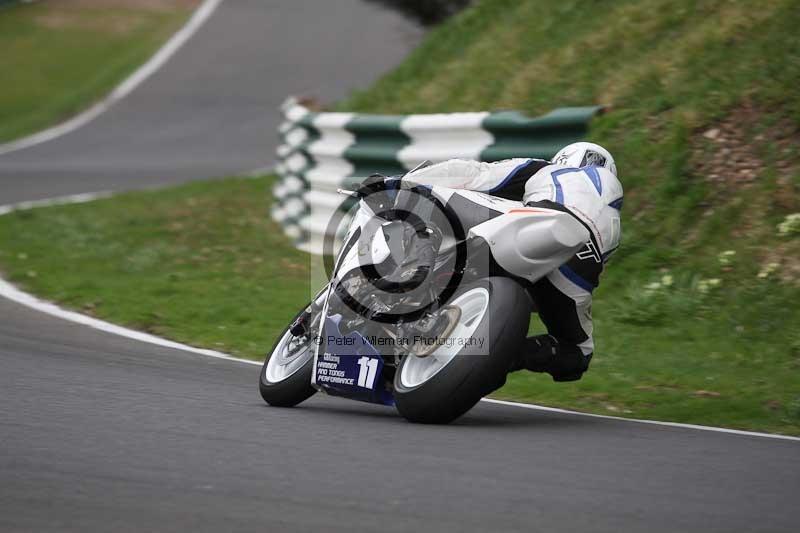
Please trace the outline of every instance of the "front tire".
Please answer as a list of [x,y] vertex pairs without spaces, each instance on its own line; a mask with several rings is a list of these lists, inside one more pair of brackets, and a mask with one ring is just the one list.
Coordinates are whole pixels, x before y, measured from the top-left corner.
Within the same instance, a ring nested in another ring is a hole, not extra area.
[[[311,384],[315,346],[313,338],[321,313],[311,319],[310,333],[305,339],[293,336],[288,327],[282,332],[265,361],[260,372],[259,389],[262,398],[270,405],[278,407],[292,407],[304,401],[313,395],[317,391]],[[291,324],[305,311],[301,311],[290,323]]]
[[468,411],[483,397],[503,385],[512,359],[522,347],[528,327],[530,312],[530,303],[522,287],[510,278],[490,277],[470,285],[455,294],[447,305],[458,307],[461,311],[458,323],[447,340],[473,339],[484,344],[442,345],[431,355],[422,358],[407,354],[398,367],[394,382],[396,406],[401,415],[411,422],[444,424],[454,420]]

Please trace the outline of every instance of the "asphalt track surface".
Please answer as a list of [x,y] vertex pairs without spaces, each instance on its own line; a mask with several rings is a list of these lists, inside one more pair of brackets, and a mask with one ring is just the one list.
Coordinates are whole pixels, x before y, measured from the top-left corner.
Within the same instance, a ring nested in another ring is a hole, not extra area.
[[[265,406],[257,393],[257,367],[140,343],[48,316],[6,300],[0,300],[0,531],[307,531],[313,528],[334,531],[796,531],[800,520],[800,443],[482,404],[452,426],[419,426],[405,423],[392,409],[317,396],[294,410]],[[333,84],[314,47],[306,43],[292,59],[265,52],[285,45],[272,39],[303,33],[334,48],[354,33],[330,29],[369,16],[401,42],[413,31],[392,15],[344,1],[324,15],[326,36],[308,31],[299,3],[226,1],[204,28],[154,77],[107,115],[64,138],[0,158],[1,203],[103,189],[115,190],[170,182],[257,166],[274,124],[263,124],[273,104],[292,91],[287,77],[334,98],[349,88],[347,80]],[[128,144],[131,131],[151,130],[143,124],[160,116],[172,117],[186,133],[155,132],[160,141]],[[364,80],[373,77],[396,58],[394,49],[370,72],[362,63],[352,67]],[[229,85],[229,75],[260,86],[246,98]],[[197,86],[199,94],[174,97],[185,87]],[[146,169],[135,165],[142,153],[151,153]],[[307,61],[317,74],[295,72]],[[178,154],[197,154],[199,161],[189,162]]]

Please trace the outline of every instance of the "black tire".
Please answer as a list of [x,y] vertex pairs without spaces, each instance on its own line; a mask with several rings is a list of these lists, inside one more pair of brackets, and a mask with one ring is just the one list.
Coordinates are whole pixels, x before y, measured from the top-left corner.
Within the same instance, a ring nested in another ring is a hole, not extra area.
[[[289,330],[288,325],[278,337],[262,366],[259,379],[259,391],[265,402],[272,406],[279,407],[292,407],[304,401],[318,391],[310,384],[313,370],[313,355],[298,370],[285,379],[275,382],[269,381],[266,376],[267,366],[271,358]],[[309,349],[314,350],[312,342]],[[302,313],[301,311],[290,324]]]
[[478,287],[485,287],[489,293],[488,309],[471,337],[478,339],[483,338],[488,347],[466,346],[432,377],[418,385],[410,387],[404,385],[401,378],[404,367],[413,355],[404,357],[397,370],[394,382],[396,407],[402,416],[414,423],[443,424],[451,422],[468,411],[484,396],[501,387],[504,383],[513,358],[521,348],[527,332],[531,310],[529,300],[523,288],[516,282],[508,278],[490,277],[457,291],[450,301]]

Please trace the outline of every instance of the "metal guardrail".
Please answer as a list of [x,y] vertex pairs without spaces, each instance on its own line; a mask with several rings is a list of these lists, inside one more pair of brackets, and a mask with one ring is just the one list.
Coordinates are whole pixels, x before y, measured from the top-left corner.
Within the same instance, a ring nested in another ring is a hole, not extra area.
[[601,106],[559,108],[539,117],[531,118],[514,111],[411,115],[374,115],[347,113],[313,112],[296,99],[290,97],[282,106],[284,120],[279,129],[282,142],[277,151],[278,161],[276,170],[280,178],[274,189],[272,216],[301,249],[320,254],[331,221],[343,200],[336,188],[349,188],[374,172],[390,175],[403,173],[425,160],[437,162],[453,158],[495,161],[513,157],[530,157],[551,158],[562,146],[585,137],[591,118],[603,110]]

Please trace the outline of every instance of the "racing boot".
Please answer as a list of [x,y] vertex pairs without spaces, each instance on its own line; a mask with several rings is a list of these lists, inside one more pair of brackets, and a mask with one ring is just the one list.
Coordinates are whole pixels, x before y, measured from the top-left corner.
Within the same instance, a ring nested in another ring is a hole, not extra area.
[[538,336],[530,337],[525,340],[523,352],[512,361],[511,372],[525,369],[536,372],[545,372],[549,365],[556,356],[558,341],[552,335],[540,335]]
[[526,339],[524,352],[513,361],[510,371],[515,371],[525,369],[535,372],[541,372],[550,374],[554,381],[561,382],[579,380],[588,368],[592,355],[585,356],[577,346],[559,343],[557,339],[551,335],[539,335]]

